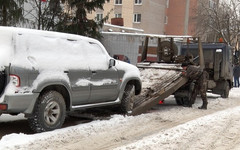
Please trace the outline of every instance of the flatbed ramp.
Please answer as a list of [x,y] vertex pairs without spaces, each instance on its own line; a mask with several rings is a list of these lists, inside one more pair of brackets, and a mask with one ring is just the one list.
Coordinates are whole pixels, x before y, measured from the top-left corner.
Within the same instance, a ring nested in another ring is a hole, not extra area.
[[188,80],[186,77],[182,76],[182,69],[181,64],[171,64],[151,63],[141,63],[136,65],[139,67],[141,73],[142,87],[142,91],[140,95],[137,95],[134,104],[134,108],[131,114],[134,115],[138,115],[145,112],[155,105],[159,103],[159,101],[165,99],[176,91],[181,87],[186,84]]

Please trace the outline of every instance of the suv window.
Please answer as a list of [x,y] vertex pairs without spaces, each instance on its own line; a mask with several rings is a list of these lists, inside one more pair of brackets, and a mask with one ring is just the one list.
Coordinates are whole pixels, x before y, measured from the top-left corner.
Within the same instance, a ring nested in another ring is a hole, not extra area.
[[88,43],[88,45],[89,49],[87,50],[86,51],[88,59],[90,69],[92,70],[101,69],[105,70],[108,69],[108,65],[107,56],[104,51],[98,44],[94,43]]

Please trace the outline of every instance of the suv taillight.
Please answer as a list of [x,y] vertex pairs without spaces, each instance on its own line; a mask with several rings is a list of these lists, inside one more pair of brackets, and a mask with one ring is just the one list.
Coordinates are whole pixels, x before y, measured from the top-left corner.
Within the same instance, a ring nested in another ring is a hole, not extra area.
[[15,75],[10,74],[12,75],[10,75],[10,80],[16,87],[20,87],[20,80],[19,76]]

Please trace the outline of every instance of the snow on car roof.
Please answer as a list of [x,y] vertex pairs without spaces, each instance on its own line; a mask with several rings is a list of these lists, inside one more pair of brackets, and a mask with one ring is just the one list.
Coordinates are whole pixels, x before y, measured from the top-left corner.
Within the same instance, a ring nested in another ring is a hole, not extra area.
[[33,29],[22,28],[12,27],[6,27],[0,26],[0,30],[1,34],[3,32],[18,33],[18,34],[27,33],[36,34],[44,36],[50,36],[66,38],[75,38],[79,39],[79,38],[89,41],[95,42],[97,43],[98,41],[92,38],[87,37],[79,35],[65,33],[50,31],[39,30]]
[[[43,31],[31,29],[18,28],[12,27],[0,27],[0,66],[7,66],[11,63],[16,66],[27,68],[33,68],[37,69],[42,68],[51,67],[57,70],[65,68],[80,69],[78,68],[86,69],[88,65],[93,68],[105,68],[109,66],[103,66],[103,63],[106,64],[102,59],[96,59],[99,58],[104,58],[106,62],[108,57],[110,57],[101,43],[97,40],[90,38],[82,36],[64,33],[55,32],[49,31]],[[84,59],[87,55],[89,59]],[[96,51],[101,52],[96,54]]]

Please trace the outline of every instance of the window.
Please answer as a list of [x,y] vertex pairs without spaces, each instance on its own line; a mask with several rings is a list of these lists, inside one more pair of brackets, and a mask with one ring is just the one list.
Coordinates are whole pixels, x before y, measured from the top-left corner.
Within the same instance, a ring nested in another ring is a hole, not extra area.
[[134,22],[136,23],[140,23],[141,21],[141,14],[134,14]]
[[84,56],[86,60],[87,59],[86,61],[88,64],[90,70],[107,70],[109,66],[108,65],[108,56],[105,51],[106,50],[102,49],[100,45],[95,43],[90,42],[88,43],[86,42],[84,43],[86,47],[85,48],[85,54],[82,56]]
[[135,4],[138,5],[142,4],[142,0],[135,0]]
[[115,14],[115,18],[122,18],[122,14],[120,12],[119,14]]
[[103,14],[96,14],[96,21],[101,21],[103,18]]
[[121,5],[122,4],[122,0],[115,0],[115,5]]

